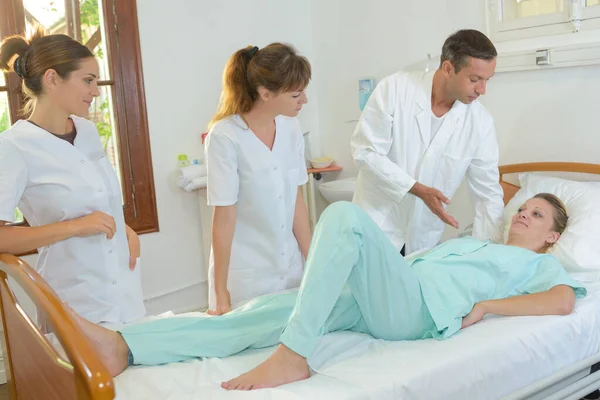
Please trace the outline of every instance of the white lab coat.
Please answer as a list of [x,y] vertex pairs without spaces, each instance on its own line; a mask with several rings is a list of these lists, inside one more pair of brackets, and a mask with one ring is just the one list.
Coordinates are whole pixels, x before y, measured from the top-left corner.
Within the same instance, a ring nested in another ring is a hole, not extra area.
[[[254,297],[300,286],[303,267],[303,258],[292,229],[298,187],[306,183],[308,179],[304,155],[304,142],[300,126],[296,119],[280,116],[276,118],[276,137],[271,151],[249,130],[242,117],[235,115],[218,122],[211,130],[207,137],[206,153],[207,167],[207,188],[208,206],[236,206],[236,222],[231,251],[227,286],[230,293],[232,305],[236,305]],[[211,248],[209,267],[209,307],[213,308],[217,305],[214,289],[214,256]]]
[[111,164],[105,154],[95,124],[85,119],[72,116],[78,134],[73,145],[26,121],[20,120],[0,136],[0,220],[13,222],[15,207],[19,207],[29,224],[34,227],[70,220],[87,215],[95,211],[101,211],[113,217],[116,224],[116,233],[110,241],[105,234],[82,237],[74,237],[40,248],[36,269],[60,297],[78,313],[93,322],[127,323],[144,316],[145,312],[140,277],[139,261],[133,272],[129,270],[129,252],[122,207],[121,188]]
[[414,74],[400,72],[383,79],[377,86],[366,105],[351,140],[353,157],[359,169],[355,193],[353,201],[361,206],[385,232],[399,251],[406,244],[406,254],[435,246],[441,238],[444,228],[443,222],[427,208],[424,202],[408,192],[417,181],[424,185],[436,188],[450,199],[465,176],[475,201],[475,216],[473,237],[494,239],[495,229],[500,223],[503,211],[503,199],[498,170],[498,149],[493,120],[487,110],[477,100],[469,105],[456,101],[444,119],[435,136],[431,140],[431,95],[433,72]]

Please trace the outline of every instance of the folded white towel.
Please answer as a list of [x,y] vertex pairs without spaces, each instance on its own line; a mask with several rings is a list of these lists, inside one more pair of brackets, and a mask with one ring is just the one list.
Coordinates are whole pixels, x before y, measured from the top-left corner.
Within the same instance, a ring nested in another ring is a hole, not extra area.
[[205,176],[203,177],[199,177],[192,180],[184,186],[179,186],[184,190],[187,192],[192,192],[190,191],[196,190],[200,188],[205,188],[207,185],[207,177]]
[[191,165],[181,168],[180,169],[180,176],[186,184],[190,182],[194,179],[199,177],[203,177],[207,176],[207,169],[206,164],[201,164],[199,165]]

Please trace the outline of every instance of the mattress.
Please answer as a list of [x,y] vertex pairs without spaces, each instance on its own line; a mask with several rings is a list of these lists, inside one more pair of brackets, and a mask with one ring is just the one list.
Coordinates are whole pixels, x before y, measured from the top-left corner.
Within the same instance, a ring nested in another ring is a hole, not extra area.
[[[600,352],[600,283],[587,285],[589,295],[577,303],[575,311],[567,316],[519,317],[489,317],[445,341],[430,340],[391,342],[375,339],[367,335],[350,332],[335,332],[322,338],[314,356],[308,360],[314,372],[310,379],[271,389],[265,389],[249,392],[228,392],[220,388],[220,382],[230,379],[256,366],[270,355],[274,348],[251,350],[223,359],[210,358],[160,366],[130,368],[115,379],[118,400],[186,399],[338,399],[343,400],[390,399],[499,399],[592,355]],[[190,313],[185,316],[194,316],[199,314]]]

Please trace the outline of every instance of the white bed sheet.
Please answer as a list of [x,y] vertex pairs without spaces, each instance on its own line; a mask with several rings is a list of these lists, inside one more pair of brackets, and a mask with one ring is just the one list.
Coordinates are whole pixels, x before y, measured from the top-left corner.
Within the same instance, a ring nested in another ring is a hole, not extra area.
[[351,332],[339,332],[325,336],[321,341],[314,357],[308,361],[316,373],[310,379],[276,388],[247,392],[226,392],[218,384],[252,368],[269,356],[274,348],[248,351],[223,359],[205,359],[154,367],[134,367],[116,378],[117,400],[200,399],[293,399],[335,399],[346,400],[379,399],[446,399],[497,399],[535,382],[600,351],[600,283],[588,285],[588,296],[578,302],[575,312],[569,316],[521,317],[490,317],[445,341],[387,342]]

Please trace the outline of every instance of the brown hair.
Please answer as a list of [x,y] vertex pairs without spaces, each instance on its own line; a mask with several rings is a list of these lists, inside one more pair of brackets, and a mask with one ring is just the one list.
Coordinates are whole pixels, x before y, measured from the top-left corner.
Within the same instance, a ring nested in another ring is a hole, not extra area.
[[309,62],[305,57],[298,55],[296,51],[292,46],[280,43],[273,43],[259,50],[258,47],[248,46],[235,52],[228,61],[223,74],[223,88],[217,113],[209,124],[209,128],[217,122],[233,114],[240,114],[250,111],[258,96],[257,88],[261,86],[273,92],[284,92],[304,89],[308,84],[311,78],[311,67]]
[[[546,193],[538,193],[532,198],[537,198],[542,199],[546,201],[552,206],[554,210],[553,217],[553,230],[561,234],[565,231],[568,221],[568,216],[567,212],[566,207],[562,201],[556,196],[552,194]],[[546,244],[543,248],[537,252],[544,253],[553,245],[551,244]]]
[[81,60],[90,57],[95,57],[90,49],[68,36],[60,34],[47,35],[42,27],[38,27],[29,39],[16,35],[5,38],[0,46],[0,70],[7,71],[13,71],[23,79],[23,91],[28,99],[24,111],[28,115],[33,109],[36,98],[40,96],[43,90],[42,83],[43,76],[47,70],[52,69],[63,79],[68,79],[70,73],[78,69]]
[[497,56],[497,52],[493,44],[487,36],[476,30],[459,30],[447,38],[443,45],[440,66],[444,61],[449,60],[454,67],[457,73],[468,63],[468,57],[486,60],[492,60]]

